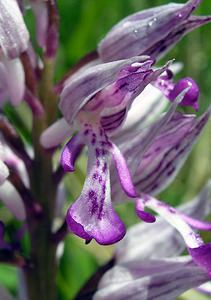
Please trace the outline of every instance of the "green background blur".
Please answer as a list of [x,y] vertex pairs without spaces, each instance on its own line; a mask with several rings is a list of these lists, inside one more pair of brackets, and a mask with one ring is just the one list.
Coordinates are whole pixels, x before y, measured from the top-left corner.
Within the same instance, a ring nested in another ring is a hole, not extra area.
[[[113,25],[127,15],[149,7],[169,3],[171,1],[161,0],[58,0],[59,11],[60,15],[60,48],[58,54],[56,73],[55,80],[59,80],[71,67],[75,63],[85,54],[95,49],[98,42]],[[59,300],[71,300],[87,279],[97,270],[98,266],[108,261],[112,254],[113,247],[104,247],[97,245],[93,242],[89,245],[85,245],[81,240],[75,237],[69,236],[65,240],[64,253],[60,262],[60,268],[57,280]],[[211,25],[206,25],[202,28],[198,29],[184,38],[165,58],[163,61],[174,58],[178,61],[183,63],[184,67],[179,76],[190,76],[196,80],[200,87],[201,91],[200,103],[201,107],[199,114],[203,112],[211,102]],[[170,186],[159,197],[167,202],[177,205],[192,198],[198,193],[209,177],[211,178],[211,140],[210,136],[211,128],[211,124],[209,124],[204,131],[200,139],[182,170]],[[66,183],[68,190],[68,202],[73,201],[78,195],[82,187],[85,174],[85,166],[86,158],[82,156],[78,163],[78,171],[73,175],[67,176]],[[0,265],[0,283],[4,284],[11,290],[13,294],[16,294],[16,288],[19,277],[17,272],[14,268]],[[128,226],[140,221],[135,216],[132,205],[117,208],[119,213]],[[197,11],[197,14],[211,14],[211,0],[204,0]],[[179,299],[201,300],[210,299],[195,292],[190,291]],[[33,39],[35,31],[33,23],[34,19],[29,9],[26,15],[26,21],[30,29]],[[70,188],[74,185],[74,190]]]

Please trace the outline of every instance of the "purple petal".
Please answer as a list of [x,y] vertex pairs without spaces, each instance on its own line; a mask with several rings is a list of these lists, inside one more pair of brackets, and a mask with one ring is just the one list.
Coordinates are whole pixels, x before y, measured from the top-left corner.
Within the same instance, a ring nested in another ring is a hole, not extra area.
[[145,222],[150,223],[154,223],[156,221],[156,217],[153,215],[149,213],[144,211],[144,204],[143,206],[142,201],[137,200],[136,203],[136,213],[139,218]]
[[110,157],[108,149],[110,145],[102,130],[93,130],[90,126],[84,134],[84,139],[88,145],[88,158],[87,175],[82,192],[78,199],[71,206],[68,211],[67,218],[68,228],[77,235],[87,240],[94,239],[100,244],[106,245],[114,243],[122,239],[125,234],[125,226],[115,212],[112,206],[110,196],[109,161]]
[[[140,12],[128,17],[112,28],[105,38],[99,43],[98,51],[101,59],[106,62],[131,57],[135,55],[146,54],[154,58],[160,56],[175,44],[185,34],[189,31],[203,24],[203,20],[198,20],[193,26],[192,22],[188,23],[190,15],[195,8],[199,5],[200,1],[198,0],[192,0],[184,4],[173,4],[165,5]],[[208,22],[207,19],[204,23]]]
[[121,185],[126,194],[130,197],[134,198],[138,195],[133,184],[130,173],[127,166],[125,159],[122,154],[121,152],[116,145],[113,144],[111,148],[111,152],[113,156],[114,162],[117,170]]
[[193,258],[194,261],[200,266],[206,270],[211,276],[211,243],[207,244],[204,244],[196,248],[189,248],[188,250],[190,254]]
[[[181,255],[185,248],[185,244],[179,234],[174,227],[169,224],[162,218],[158,216],[156,221],[154,224],[150,224],[140,223],[133,226],[127,230],[127,233],[124,239],[118,243],[115,256],[118,263],[127,262],[132,260],[137,259],[143,260],[152,258],[169,257]],[[208,182],[199,195],[191,201],[178,207],[179,213],[182,213],[192,217],[193,218],[202,219],[210,213],[210,203],[211,183]],[[140,208],[143,212],[144,206],[139,200],[137,204],[142,206]]]
[[25,51],[28,46],[29,35],[17,2],[14,0],[7,1],[3,0],[0,0],[0,50],[7,56],[11,58],[15,58],[19,56],[21,52]]
[[184,78],[180,80],[179,81],[175,86],[174,89],[170,92],[169,97],[169,99],[173,101],[181,91],[188,87],[189,87],[189,89],[187,93],[185,95],[180,105],[185,106],[192,106],[196,111],[199,109],[198,102],[199,93],[199,89],[197,85],[192,78]]
[[82,150],[84,146],[81,135],[79,134],[78,134],[73,137],[70,140],[66,145],[63,150],[61,155],[61,159],[60,162],[63,168],[66,172],[72,172],[75,170],[74,166],[76,161]]
[[205,245],[202,240],[198,234],[196,234],[184,220],[182,216],[176,210],[165,203],[159,201],[147,195],[143,195],[142,197],[144,205],[145,205],[149,208],[154,210],[179,231],[185,242],[188,248],[188,250],[194,261],[197,264],[207,271],[211,276],[211,243]]
[[208,111],[198,119],[190,115],[183,115],[177,112],[167,125],[155,139],[149,149],[145,153],[139,166],[136,172],[136,179],[135,184],[139,190],[149,193],[157,193],[164,189],[175,177],[185,161],[197,140],[204,127],[209,119],[210,111]]
[[195,234],[191,227],[185,222],[179,212],[178,211],[167,204],[156,199],[148,195],[142,195],[140,201],[142,200],[145,206],[155,211],[156,212],[179,231],[183,238],[186,244],[189,248],[197,248],[204,244],[203,243],[203,242],[199,236],[199,235]]
[[120,70],[127,66],[129,66],[135,62],[144,61],[149,58],[145,56],[143,57],[134,57],[127,60],[123,60],[105,64],[100,64],[92,67],[86,68],[81,75],[81,72],[77,73],[65,82],[64,88],[61,94],[61,100],[59,106],[67,122],[71,125],[75,117],[82,108],[86,105],[88,101],[100,91],[109,85],[115,82],[117,76]]
[[97,293],[93,297],[94,300],[110,300],[108,299],[117,300],[127,299],[136,300],[140,299],[143,300],[150,300],[154,299],[159,300],[175,300],[180,294],[209,280],[208,275],[191,261],[190,257],[178,257],[171,259],[149,260],[137,260],[127,263],[118,265],[106,272],[99,284]]

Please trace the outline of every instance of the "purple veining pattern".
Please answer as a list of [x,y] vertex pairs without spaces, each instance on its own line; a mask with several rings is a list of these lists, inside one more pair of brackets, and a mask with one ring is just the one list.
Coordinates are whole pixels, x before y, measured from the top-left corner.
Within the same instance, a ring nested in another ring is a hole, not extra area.
[[209,118],[210,112],[206,112],[204,115],[197,119],[193,117],[184,116],[180,113],[176,113],[174,118],[170,122],[169,126],[173,125],[172,128],[167,126],[163,132],[157,137],[150,148],[145,154],[136,172],[136,180],[135,184],[138,188],[146,193],[158,193],[162,189],[175,177],[191,150],[202,130],[206,124]]
[[106,62],[129,57],[136,55],[146,54],[156,59],[171,49],[186,33],[210,21],[211,20],[210,16],[206,17],[192,17],[191,14],[199,4],[201,0],[191,0],[183,4],[174,4],[165,5],[142,11],[134,14],[126,18],[113,27],[103,40],[99,43],[98,50],[101,59]]
[[[163,125],[154,137],[144,153],[143,152],[145,143],[148,139],[147,136],[152,134],[153,128],[149,127],[147,131],[136,135],[132,134],[127,136],[131,143],[123,143],[120,145],[120,149],[126,160],[131,173],[133,182],[138,192],[142,192],[150,194],[155,194],[163,190],[175,177],[179,171],[193,147],[207,122],[210,116],[211,108],[200,117],[196,119],[195,115],[187,115],[177,112],[173,116],[170,120]],[[117,202],[129,201],[119,188],[115,173],[112,166],[111,181],[112,201]],[[137,163],[137,157],[139,157],[139,161]]]
[[61,94],[61,100],[59,105],[60,109],[64,116],[67,122],[71,125],[74,120],[76,116],[83,107],[99,92],[116,81],[119,71],[123,69],[123,68],[136,62],[146,61],[149,58],[145,56],[143,57],[134,57],[130,59],[117,61],[110,63],[105,64],[101,64],[87,68],[84,70],[83,74],[77,73],[69,79],[66,80],[64,87]]
[[[154,61],[149,59],[149,57],[145,56],[143,57],[136,57],[129,60],[118,61],[87,68],[84,73],[80,76],[76,74],[72,79],[67,81],[61,95],[60,108],[67,122],[71,125],[76,119],[80,118],[80,112],[83,112],[85,115],[95,117],[102,118],[102,126],[105,126],[110,133],[120,127],[126,117],[127,112],[135,98],[142,92],[147,85],[158,78],[168,67],[169,63],[158,69],[152,69],[152,65]],[[117,119],[113,122],[117,115]]]
[[122,239],[125,233],[125,226],[115,212],[112,206],[110,196],[109,159],[110,161],[109,149],[111,145],[106,136],[103,130],[95,129],[88,125],[84,131],[84,138],[88,147],[89,154],[88,158],[87,175],[82,192],[77,200],[72,205],[69,209],[67,215],[67,221],[70,231],[74,232],[77,235],[88,240],[95,239],[100,244],[112,244]]
[[178,26],[171,32],[157,43],[144,51],[143,54],[146,53],[152,57],[157,59],[162,57],[173,48],[175,44],[181,40],[186,34],[195,29],[210,22],[211,20],[211,16],[190,16],[188,20],[186,20],[181,24]]

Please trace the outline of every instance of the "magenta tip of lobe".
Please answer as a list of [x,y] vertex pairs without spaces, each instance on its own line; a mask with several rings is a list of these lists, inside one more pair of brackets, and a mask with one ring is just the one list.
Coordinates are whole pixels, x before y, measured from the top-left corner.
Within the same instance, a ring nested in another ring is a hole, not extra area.
[[139,210],[136,210],[137,216],[143,221],[147,223],[154,223],[156,221],[156,217],[153,215],[147,212]]
[[194,110],[198,111],[199,107],[198,101],[199,95],[199,90],[198,86],[194,80],[191,78],[187,77],[180,80],[176,83],[174,88],[171,92],[169,96],[171,100],[174,100],[184,89],[189,88],[189,89],[184,96],[183,100],[181,101],[180,105],[185,106],[191,106],[195,109]]

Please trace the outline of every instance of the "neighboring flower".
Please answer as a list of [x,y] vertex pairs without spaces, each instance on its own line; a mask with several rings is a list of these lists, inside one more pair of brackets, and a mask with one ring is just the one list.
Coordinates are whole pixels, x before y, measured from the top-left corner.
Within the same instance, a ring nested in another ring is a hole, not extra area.
[[[170,121],[161,127],[163,121],[162,117],[157,121],[143,130],[139,130],[139,124],[133,127],[133,131],[124,130],[120,131],[118,135],[113,136],[114,141],[117,143],[126,160],[132,176],[134,184],[138,192],[142,192],[150,194],[156,194],[164,190],[169,183],[174,179],[192,149],[204,127],[207,123],[210,117],[211,112],[211,108],[198,118],[194,115],[189,115],[175,112]],[[116,202],[123,202],[126,197],[121,191],[118,186],[118,182],[115,176],[111,176],[113,200],[114,198]],[[156,135],[154,139],[152,139],[152,135]]]
[[[61,163],[65,171],[74,172],[74,163],[81,151],[84,145],[88,145],[88,158],[87,177],[82,191],[80,196],[70,207],[67,214],[67,222],[70,230],[79,236],[89,241],[93,238],[100,244],[111,244],[116,242],[122,238],[125,233],[125,229],[124,225],[112,207],[110,195],[110,185],[109,164],[113,161],[123,190],[128,196],[133,198],[137,197],[137,193],[132,181],[125,159],[118,148],[112,141],[110,137],[118,131],[126,118],[129,109],[133,101],[143,90],[148,84],[157,80],[167,67],[154,70],[152,68],[153,61],[146,57],[136,57],[129,60],[118,61],[111,63],[94,66],[86,69],[83,74],[76,75],[67,80],[61,95],[60,109],[69,125],[79,126],[79,132],[68,142],[63,151],[61,159]],[[170,110],[163,118],[159,128],[161,129],[173,115],[179,101],[187,100],[192,90],[187,85],[186,89],[181,90],[177,100],[172,104]],[[155,137],[151,135],[149,142]]]
[[13,105],[16,106],[23,100],[25,89],[25,76],[22,64],[20,60],[21,59],[12,59],[12,60],[4,58],[5,59],[0,60],[0,107],[2,107],[6,101],[10,100]]
[[21,197],[12,183],[8,180],[7,179],[9,175],[9,171],[7,166],[6,166],[5,162],[8,162],[8,164],[15,164],[16,169],[20,172],[21,175],[26,172],[23,169],[23,162],[13,153],[7,149],[7,151],[5,151],[5,146],[0,143],[0,199],[5,205],[14,215],[17,219],[22,220],[24,220],[26,216],[25,209],[23,202]]
[[21,62],[19,58],[20,54],[26,50],[28,46],[29,35],[17,2],[14,0],[7,0],[9,1],[0,0],[0,107],[8,97],[13,105],[18,105],[23,98],[25,90],[25,77],[23,67]]
[[[127,298],[133,300],[138,299],[147,300],[151,299],[162,300],[173,300],[188,289],[194,288],[210,280],[210,276],[203,270],[194,263],[190,256],[180,256],[184,250],[184,244],[173,228],[166,223],[164,218],[158,217],[157,222],[151,225],[143,224],[139,224],[135,225],[129,229],[124,239],[117,246],[115,258],[115,266],[104,274],[99,284],[98,289],[93,298],[95,300],[103,300],[110,299],[121,300]],[[178,210],[192,217],[202,218],[210,213],[211,187],[210,181],[202,191],[199,196],[192,201],[178,208]],[[202,286],[201,289],[206,287]]]
[[199,0],[191,0],[184,4],[178,4],[172,3],[141,11],[131,15],[122,20],[112,28],[106,36],[100,43],[98,47],[99,57],[105,62],[128,58],[137,55],[148,55],[151,57],[156,59],[162,56],[168,51],[186,34],[196,28],[211,21],[211,16],[203,17],[205,16],[191,16],[191,14],[197,7],[201,1]]

